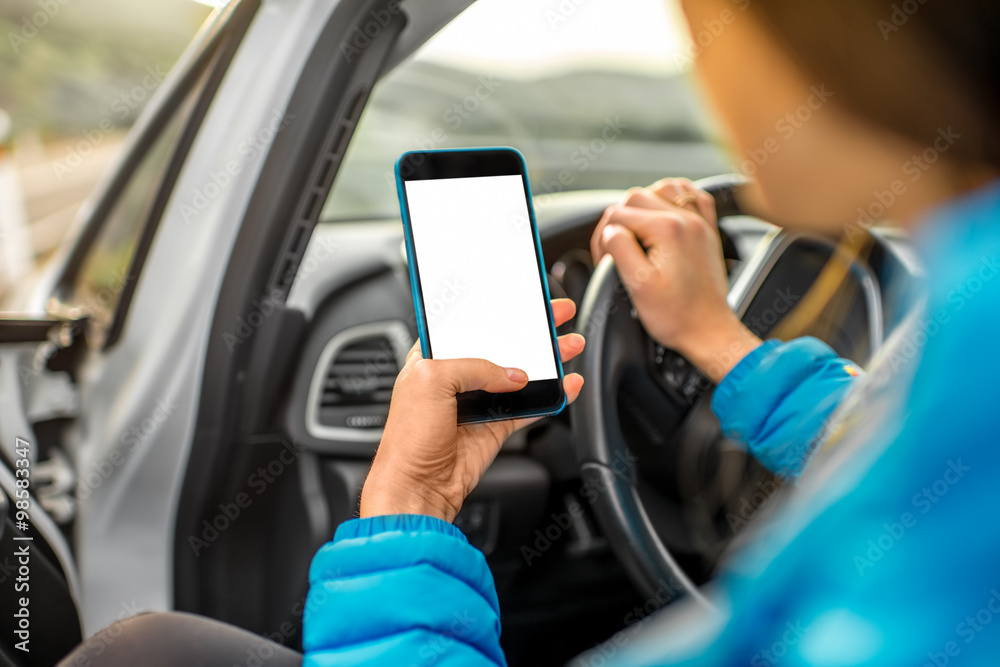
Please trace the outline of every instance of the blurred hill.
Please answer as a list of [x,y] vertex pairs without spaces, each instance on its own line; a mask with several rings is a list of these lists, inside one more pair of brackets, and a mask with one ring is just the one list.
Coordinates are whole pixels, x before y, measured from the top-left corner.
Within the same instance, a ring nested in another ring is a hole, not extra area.
[[398,154],[411,149],[511,145],[524,152],[535,193],[561,190],[620,188],[648,184],[666,175],[698,178],[727,171],[728,165],[687,76],[657,76],[636,71],[581,69],[522,79],[505,78],[485,72],[476,73],[437,62],[413,60],[393,72],[375,88],[324,212],[324,219],[394,216],[398,211],[392,170]]
[[[11,115],[13,131],[9,146],[0,145],[0,163],[10,199],[4,228],[17,235],[19,248],[24,247],[29,263],[41,265],[62,241],[78,211],[102,175],[117,158],[124,137],[165,73],[170,69],[211,11],[209,7],[182,0],[0,0],[0,107]],[[58,168],[76,150],[85,157],[71,170]],[[156,80],[148,77],[149,71],[158,73]],[[7,286],[0,284],[0,297]]]
[[12,114],[15,131],[37,131],[43,140],[74,135],[97,126],[103,119],[112,118],[118,126],[129,126],[139,111],[138,105],[123,118],[109,109],[115,99],[126,93],[142,80],[147,67],[169,70],[211,9],[187,0],[55,0],[51,2],[53,14],[50,18],[37,0],[3,0],[0,4],[0,34],[4,42],[0,49],[0,107]]

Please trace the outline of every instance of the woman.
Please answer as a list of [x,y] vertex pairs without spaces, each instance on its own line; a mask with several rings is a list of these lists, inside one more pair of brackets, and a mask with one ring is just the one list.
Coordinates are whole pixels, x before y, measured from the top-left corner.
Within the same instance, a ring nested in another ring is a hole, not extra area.
[[[998,468],[992,383],[1000,373],[1000,356],[992,345],[1000,313],[1000,158],[1000,4],[976,0],[685,0],[684,11],[695,34],[705,25],[722,26],[700,50],[695,68],[748,172],[753,172],[767,218],[816,232],[851,235],[867,225],[875,202],[914,236],[929,278],[923,298],[865,377],[815,339],[761,342],[743,326],[726,305],[726,283],[711,199],[686,181],[668,180],[633,192],[606,212],[592,239],[594,258],[612,254],[647,331],[662,344],[681,352],[719,385],[712,405],[726,430],[773,470],[796,480],[775,514],[757,526],[714,583],[717,615],[681,602],[578,659],[579,665],[902,665],[995,664],[1000,651],[999,531],[994,528],[992,478]],[[363,490],[359,518],[345,523],[313,559],[304,631],[306,665],[503,665],[498,601],[485,559],[450,523],[516,423],[456,427],[456,393],[469,390],[514,391],[525,384],[525,374],[480,360],[423,360],[414,348],[395,385],[387,427]],[[300,656],[219,624],[173,615],[137,619],[104,657],[105,664],[153,664],[152,657],[190,648],[186,664],[219,664],[264,656],[268,664],[298,664]],[[562,359],[569,360],[584,348],[580,335],[561,337]],[[559,323],[573,316],[573,303],[557,300],[552,308]],[[579,395],[584,379],[569,374],[564,381],[570,399]],[[84,646],[63,664],[98,655]],[[793,114],[804,103],[814,111],[806,122]]]
[[[1000,80],[1000,8],[996,3],[852,0],[687,0],[683,6],[694,33],[708,21],[725,28],[697,57],[696,71],[743,160],[749,158],[769,217],[822,233],[849,233],[876,200],[915,237],[927,269],[926,307],[917,310],[870,376],[856,380],[853,367],[815,339],[762,343],[728,310],[723,265],[710,197],[675,179],[634,191],[606,212],[593,237],[593,256],[613,255],[643,323],[655,340],[682,353],[720,385],[713,405],[725,428],[775,471],[800,478],[789,500],[723,570],[714,593],[722,616],[690,609],[672,612],[634,633],[616,637],[578,662],[585,665],[943,664],[959,657],[974,665],[1000,654],[1000,628],[987,625],[1000,607],[999,532],[993,529],[990,484],[997,462],[990,381],[1000,373],[1000,357],[990,344],[1000,318],[1000,280],[992,281],[1000,248],[1000,187],[991,182],[1000,166],[1000,108],[994,83]],[[450,523],[514,424],[456,428],[455,393],[468,390],[511,391],[524,385],[524,374],[477,360],[422,360],[415,348],[396,383],[388,424],[362,495],[359,518],[344,524],[314,558],[305,630],[306,664],[422,664],[503,665],[497,599],[485,560]],[[584,341],[574,334],[560,341],[564,361],[580,352]],[[565,387],[571,398],[579,394],[583,378],[569,374]],[[815,111],[807,122],[788,115],[805,103]],[[569,319],[573,305],[555,302],[556,320]],[[897,352],[923,345],[919,356]]]

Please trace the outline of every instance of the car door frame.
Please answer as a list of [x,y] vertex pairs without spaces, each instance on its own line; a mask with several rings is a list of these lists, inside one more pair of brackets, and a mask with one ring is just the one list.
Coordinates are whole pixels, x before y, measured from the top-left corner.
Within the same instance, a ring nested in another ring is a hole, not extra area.
[[[304,314],[284,305],[307,243],[372,86],[379,79],[407,22],[398,0],[340,0],[324,25],[299,76],[285,112],[295,120],[272,144],[240,229],[221,289],[211,328],[192,447],[201,454],[188,462],[178,509],[174,547],[176,608],[231,620],[248,611],[232,601],[232,589],[223,584],[231,572],[232,553],[218,549],[200,555],[192,550],[190,536],[200,534],[203,522],[213,520],[219,504],[230,501],[231,489],[212,481],[224,479],[233,461],[244,455],[249,443],[282,438],[271,432],[271,420],[282,384],[281,374],[292,368],[297,341],[304,329]],[[254,322],[262,302],[268,302],[266,317],[245,336],[236,329],[239,322]]]
[[[306,586],[305,572],[282,572],[258,563],[257,569],[235,574],[232,565],[241,552],[239,547],[196,553],[191,544],[218,518],[219,508],[236,499],[240,481],[232,473],[254,456],[253,449],[289,445],[277,422],[277,409],[307,323],[304,313],[284,305],[304,253],[371,90],[381,77],[471,4],[472,0],[340,0],[323,26],[296,81],[286,112],[296,120],[271,146],[237,238],[219,296],[210,334],[192,447],[200,456],[188,461],[178,508],[174,547],[176,608],[252,626],[268,609],[253,609],[267,596],[233,596],[242,576],[280,578],[292,587]],[[302,455],[300,463],[308,467],[310,458]]]

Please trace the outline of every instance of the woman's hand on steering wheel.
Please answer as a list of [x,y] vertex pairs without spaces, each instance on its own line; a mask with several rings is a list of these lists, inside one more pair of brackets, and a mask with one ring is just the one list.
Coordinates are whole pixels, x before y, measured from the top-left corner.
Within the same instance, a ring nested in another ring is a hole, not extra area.
[[606,209],[592,237],[591,248],[595,263],[608,253],[614,258],[622,280],[646,330],[657,342],[684,355],[716,384],[747,354],[762,342],[742,324],[727,303],[728,284],[713,197],[686,179],[664,179],[647,188],[632,188],[620,202]]

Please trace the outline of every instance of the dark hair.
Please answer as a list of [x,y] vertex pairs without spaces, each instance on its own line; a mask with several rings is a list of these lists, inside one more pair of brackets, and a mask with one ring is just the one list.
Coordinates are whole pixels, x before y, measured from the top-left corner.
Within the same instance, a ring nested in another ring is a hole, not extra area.
[[932,147],[940,131],[950,128],[962,137],[949,149],[948,158],[956,163],[983,164],[1000,169],[1000,0],[751,0],[749,6],[812,78],[828,86],[837,102],[862,117],[926,147]]

